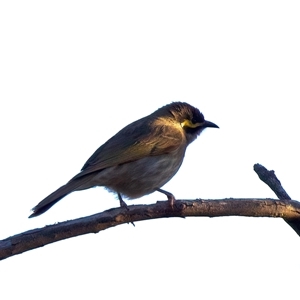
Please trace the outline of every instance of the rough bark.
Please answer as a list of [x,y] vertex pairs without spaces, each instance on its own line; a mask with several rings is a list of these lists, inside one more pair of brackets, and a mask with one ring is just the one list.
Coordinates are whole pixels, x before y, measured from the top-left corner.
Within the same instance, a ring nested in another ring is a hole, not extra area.
[[0,260],[30,250],[55,242],[65,239],[89,233],[96,233],[105,229],[126,223],[131,223],[151,219],[175,217],[209,217],[232,216],[265,217],[276,217],[283,218],[300,236],[300,202],[292,200],[284,190],[280,182],[275,175],[274,171],[269,171],[257,163],[254,168],[261,180],[268,184],[280,199],[234,199],[206,200],[202,199],[192,200],[176,200],[175,204],[172,208],[167,201],[162,201],[155,204],[147,205],[132,205],[127,208],[115,208],[90,216],[55,224],[21,233],[0,241]]

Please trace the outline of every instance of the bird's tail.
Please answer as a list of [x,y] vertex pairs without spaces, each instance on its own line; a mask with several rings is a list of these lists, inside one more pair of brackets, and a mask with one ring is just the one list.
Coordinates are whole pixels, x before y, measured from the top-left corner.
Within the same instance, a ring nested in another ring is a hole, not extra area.
[[66,184],[62,186],[55,191],[49,195],[39,203],[32,209],[33,213],[28,217],[30,218],[38,216],[42,214],[52,207],[55,204],[64,197],[74,191],[75,191],[85,184],[90,180],[90,174],[79,178],[73,179],[72,179]]

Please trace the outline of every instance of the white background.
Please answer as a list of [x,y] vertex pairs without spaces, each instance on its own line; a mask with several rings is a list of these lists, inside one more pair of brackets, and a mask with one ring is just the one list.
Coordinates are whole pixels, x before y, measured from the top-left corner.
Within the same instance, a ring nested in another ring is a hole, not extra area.
[[[244,197],[275,197],[272,191],[259,180],[252,168],[256,162],[273,169],[292,199],[300,199],[299,182],[299,147],[300,14],[299,1],[18,1],[2,1],[0,5],[0,121],[1,135],[0,162],[1,168],[0,239],[31,229],[95,213],[118,206],[116,198],[102,187],[74,193],[65,198],[45,214],[35,219],[27,219],[33,206],[76,174],[94,151],[110,137],[127,124],[173,101],[185,101],[199,108],[207,119],[219,125],[220,129],[207,129],[189,148],[182,168],[164,188],[180,199]],[[264,299],[298,297],[299,263],[300,237],[280,219],[226,217],[215,218],[162,219],[115,227],[95,235],[91,234],[52,244],[1,261],[0,283],[3,299],[29,298],[34,299],[172,299]],[[153,203],[164,198],[159,192],[127,204]]]

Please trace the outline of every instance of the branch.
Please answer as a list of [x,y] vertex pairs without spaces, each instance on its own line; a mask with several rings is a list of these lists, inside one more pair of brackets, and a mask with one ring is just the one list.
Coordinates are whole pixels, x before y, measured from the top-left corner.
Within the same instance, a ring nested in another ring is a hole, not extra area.
[[188,217],[192,216],[205,217],[235,216],[268,217],[278,217],[283,218],[300,236],[300,202],[292,200],[282,187],[280,182],[275,175],[274,171],[269,171],[261,165],[257,164],[253,166],[260,179],[268,185],[273,190],[280,200],[270,199],[234,199],[208,200],[177,200],[172,209],[166,200],[152,205],[136,205],[128,206],[128,210],[125,208],[115,208],[90,216],[60,223],[28,231],[8,238],[4,240],[0,241],[0,260],[18,254],[55,242],[65,239],[89,233],[96,233],[105,229],[126,223],[130,223],[152,219],[174,217]]
[[[290,196],[288,195],[282,186],[280,181],[279,180],[276,176],[274,171],[273,170],[269,171],[263,166],[259,164],[255,164],[254,166],[254,170],[262,181],[266,183],[269,186],[279,199],[283,200],[284,199],[291,200]],[[284,218],[284,220],[300,237],[300,219],[296,219]]]
[[136,205],[128,206],[128,210],[125,208],[115,208],[90,216],[60,223],[28,231],[8,238],[4,240],[0,241],[0,260],[18,254],[55,242],[65,239],[89,233],[96,233],[105,229],[126,223],[135,222],[152,219],[175,217],[196,217],[244,216],[253,217],[279,217],[291,220],[300,218],[300,202],[289,200],[261,199],[236,199],[204,200],[201,199],[197,200],[177,200],[172,209],[169,205],[167,201],[162,201],[149,205]]

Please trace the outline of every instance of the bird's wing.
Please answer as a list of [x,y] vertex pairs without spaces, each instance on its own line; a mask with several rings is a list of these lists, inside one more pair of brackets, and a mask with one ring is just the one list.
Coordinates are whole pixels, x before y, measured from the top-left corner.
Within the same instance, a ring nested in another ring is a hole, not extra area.
[[166,154],[175,150],[185,142],[185,138],[180,127],[175,126],[174,123],[164,121],[159,119],[147,123],[147,119],[143,118],[129,125],[124,128],[104,144],[96,150],[94,154],[90,157],[83,167],[81,172],[72,179],[77,178],[96,171],[99,171],[105,168],[137,160],[145,157]]

